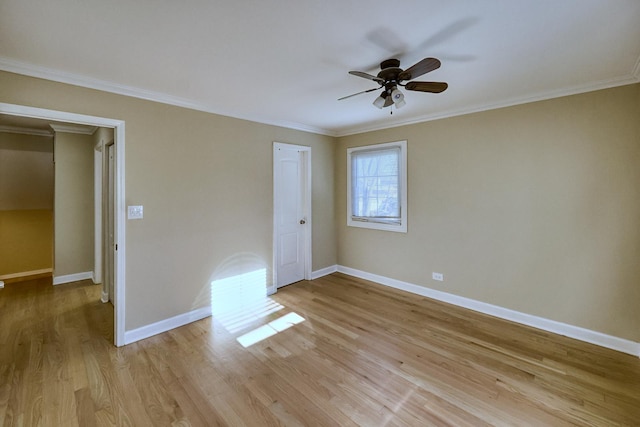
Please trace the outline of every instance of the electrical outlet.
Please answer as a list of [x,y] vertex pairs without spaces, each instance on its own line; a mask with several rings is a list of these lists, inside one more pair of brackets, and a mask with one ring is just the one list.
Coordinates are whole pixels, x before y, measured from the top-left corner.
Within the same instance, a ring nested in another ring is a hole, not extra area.
[[442,273],[432,272],[432,279],[435,280],[440,281],[444,281],[444,275]]

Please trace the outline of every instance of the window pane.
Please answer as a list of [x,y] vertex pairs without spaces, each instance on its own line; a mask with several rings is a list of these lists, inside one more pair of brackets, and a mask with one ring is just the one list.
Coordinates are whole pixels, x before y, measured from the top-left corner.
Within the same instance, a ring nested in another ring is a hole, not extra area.
[[353,217],[400,219],[400,191],[398,174],[399,170],[400,152],[399,147],[390,149],[358,152],[352,154],[352,213]]

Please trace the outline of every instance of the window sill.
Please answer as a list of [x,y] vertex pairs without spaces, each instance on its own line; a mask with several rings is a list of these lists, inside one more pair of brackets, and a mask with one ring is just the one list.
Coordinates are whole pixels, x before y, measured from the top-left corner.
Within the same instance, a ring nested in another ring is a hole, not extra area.
[[379,222],[367,221],[360,221],[356,220],[348,219],[347,226],[361,228],[371,229],[385,231],[399,232],[403,233],[407,233],[407,227],[406,223],[402,224],[392,224]]

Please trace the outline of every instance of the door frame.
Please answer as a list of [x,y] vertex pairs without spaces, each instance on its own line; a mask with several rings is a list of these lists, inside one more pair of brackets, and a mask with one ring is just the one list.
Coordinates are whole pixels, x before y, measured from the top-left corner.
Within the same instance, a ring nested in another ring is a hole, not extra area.
[[[110,204],[109,199],[112,189],[115,196],[115,165],[116,160],[115,156],[111,163],[109,153],[112,148],[115,154],[115,143],[114,139],[110,139],[102,142],[101,159],[101,170],[100,176],[96,175],[94,180],[102,182],[100,202],[101,206],[100,224],[95,227],[100,228],[100,252],[105,254],[100,260],[100,264],[105,270],[102,282],[102,302],[106,303],[113,300],[114,296],[114,288],[111,283],[114,283],[114,273],[113,269],[109,272],[109,266],[115,264],[115,251],[112,245],[109,237],[110,225],[115,229],[115,215],[117,211],[115,208],[115,203]],[[96,223],[99,217],[96,214]],[[114,240],[117,239],[114,232]],[[109,259],[110,253],[113,259]],[[114,186],[110,190],[110,185]],[[108,212],[112,208],[111,214]],[[113,224],[108,223],[112,220]]]
[[119,346],[125,345],[125,315],[126,311],[125,300],[125,253],[125,228],[126,222],[125,191],[125,121],[85,115],[61,111],[4,103],[0,103],[0,114],[27,117],[100,127],[114,128],[114,141],[116,152],[115,166],[116,170],[115,177],[116,181],[115,186],[115,236],[117,247],[114,262],[114,316],[114,345]]
[[[102,172],[103,169],[102,164],[103,158],[102,153],[102,149],[103,142],[101,141],[94,146],[94,264],[93,279],[94,283],[102,283],[103,270],[102,255],[103,251],[102,244]],[[104,294],[102,300],[104,303]]]
[[278,142],[274,142],[273,145],[273,218],[273,239],[272,281],[271,285],[266,288],[269,295],[273,294],[277,292],[277,272],[278,254],[277,247],[278,225],[276,214],[277,201],[279,196],[277,189],[279,184],[276,169],[276,151],[280,149],[297,151],[302,154],[303,180],[302,187],[304,196],[303,209],[303,213],[306,219],[306,227],[304,227],[304,255],[305,259],[304,280],[311,280],[312,264],[312,179],[311,156],[311,147]]

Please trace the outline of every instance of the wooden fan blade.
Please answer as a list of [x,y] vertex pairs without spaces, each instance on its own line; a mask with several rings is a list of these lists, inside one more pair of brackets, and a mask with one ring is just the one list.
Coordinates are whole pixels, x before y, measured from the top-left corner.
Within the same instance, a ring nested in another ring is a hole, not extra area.
[[398,75],[399,80],[410,80],[418,77],[424,74],[432,71],[440,67],[441,63],[438,59],[434,58],[425,58],[403,72]]
[[444,82],[418,82],[415,81],[407,83],[404,87],[408,90],[426,92],[436,93],[440,93],[448,88],[448,84]]
[[377,82],[382,85],[384,84],[384,79],[369,74],[364,72],[358,71],[349,71],[349,75],[350,74],[370,80],[376,81]]
[[383,87],[381,85],[380,87],[374,88],[356,93],[346,96],[340,98],[337,100],[343,100],[357,95],[374,91],[379,89]]

